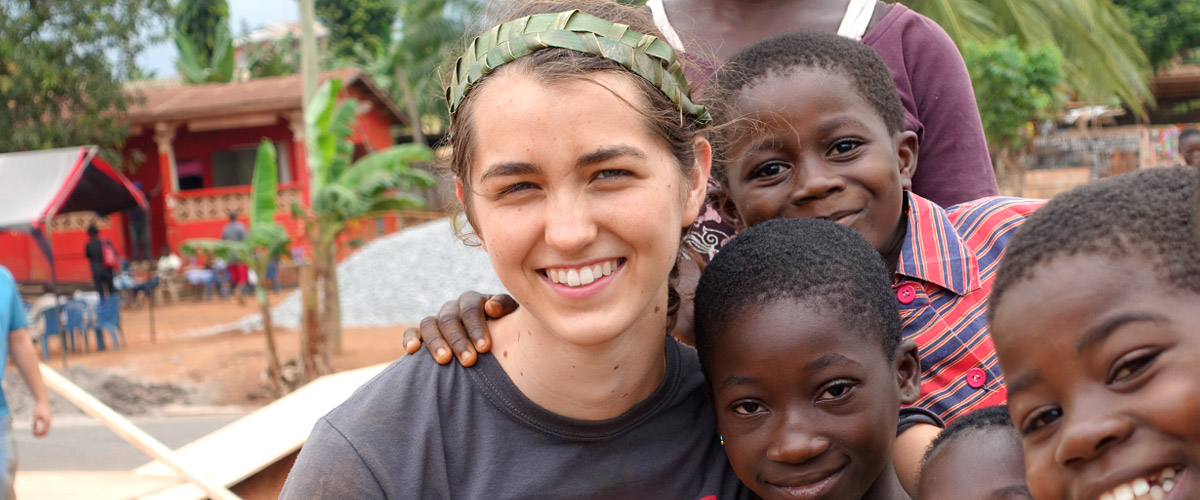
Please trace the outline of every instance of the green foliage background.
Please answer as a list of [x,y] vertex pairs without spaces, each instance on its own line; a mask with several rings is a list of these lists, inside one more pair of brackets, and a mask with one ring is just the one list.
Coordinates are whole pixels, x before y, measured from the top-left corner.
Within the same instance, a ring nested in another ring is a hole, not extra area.
[[213,54],[217,47],[219,31],[223,29],[227,30],[230,14],[226,0],[180,0],[176,11],[174,24],[178,33],[188,38],[192,43],[200,59],[207,61],[212,59]]
[[397,12],[397,2],[393,0],[316,0],[314,4],[316,17],[329,31],[329,50],[335,58],[356,58],[356,45],[370,54],[385,47],[390,39],[392,25]]
[[[0,107],[0,151],[11,152],[93,144],[101,145],[101,155],[111,163],[125,169],[131,168],[137,161],[123,161],[119,154],[127,135],[127,127],[120,123],[120,115],[127,108],[128,98],[121,88],[123,79],[137,73],[133,60],[148,44],[162,39],[163,28],[169,24],[171,7],[167,0],[60,0],[52,2],[34,2],[15,0],[0,0]],[[117,61],[115,65],[109,60],[113,55]],[[154,37],[144,33],[160,33]]]
[[1053,46],[1041,45],[1027,50],[1020,48],[1014,36],[988,43],[968,42],[963,45],[963,56],[970,70],[973,85],[989,147],[995,151],[1005,148],[1015,148],[1023,144],[1025,137],[1021,132],[1028,119],[1056,108],[1060,102],[1057,90],[1063,81],[1062,58]]
[[1190,49],[1200,48],[1200,1],[1192,0],[1113,0],[1120,8],[1129,20],[1130,29],[1137,38],[1152,66],[1157,69],[1162,67],[1178,55]]

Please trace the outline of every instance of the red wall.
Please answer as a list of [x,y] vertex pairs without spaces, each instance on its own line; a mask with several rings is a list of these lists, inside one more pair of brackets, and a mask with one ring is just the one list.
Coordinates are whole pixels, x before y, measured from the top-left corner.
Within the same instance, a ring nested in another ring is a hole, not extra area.
[[[18,282],[49,282],[51,278],[49,264],[32,237],[25,233],[0,232],[0,264],[9,269]],[[50,240],[55,257],[58,282],[66,283],[88,283],[92,281],[90,266],[85,256],[84,247],[87,241],[87,236],[84,230],[51,233]],[[122,257],[129,258],[128,248],[125,242],[125,218],[120,216],[112,216],[110,226],[100,230],[100,237],[109,239]]]

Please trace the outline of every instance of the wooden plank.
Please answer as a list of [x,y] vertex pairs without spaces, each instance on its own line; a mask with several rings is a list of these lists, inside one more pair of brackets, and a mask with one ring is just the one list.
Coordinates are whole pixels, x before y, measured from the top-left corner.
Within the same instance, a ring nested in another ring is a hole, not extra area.
[[1048,199],[1058,194],[1090,182],[1090,167],[1076,167],[1074,168],[1066,168],[1027,170],[1024,174],[1024,189],[1023,196],[1030,198]]
[[[220,484],[231,486],[262,470],[300,448],[317,420],[347,399],[359,387],[383,370],[388,363],[325,376],[316,380],[285,396],[277,401],[177,450],[175,455],[181,463],[194,470],[201,470]],[[205,493],[192,484],[183,484],[139,498],[147,500],[202,500]],[[155,461],[135,469],[136,474],[160,475],[168,470],[165,464]]]
[[179,462],[172,451],[156,439],[149,435],[107,406],[44,364],[39,363],[41,374],[47,387],[55,391],[89,415],[98,420],[115,433],[148,455],[167,466],[158,476],[177,474],[185,478],[214,500],[241,500],[234,493],[201,474]]
[[24,499],[53,500],[73,500],[85,498],[95,500],[123,500],[137,497],[183,483],[182,479],[174,475],[166,476],[136,475],[131,471],[20,471],[16,473],[15,488],[17,498]]

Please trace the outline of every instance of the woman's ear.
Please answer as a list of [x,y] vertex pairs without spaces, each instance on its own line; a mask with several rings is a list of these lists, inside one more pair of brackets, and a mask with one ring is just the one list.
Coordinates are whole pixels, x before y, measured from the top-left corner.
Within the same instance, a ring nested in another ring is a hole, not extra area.
[[920,395],[920,374],[921,370],[917,345],[911,340],[903,340],[897,348],[893,363],[899,388],[901,403],[907,405],[914,404]]
[[901,178],[902,188],[906,190],[910,190],[912,186],[912,179],[916,172],[918,160],[919,140],[915,132],[906,130],[895,135],[895,144],[899,170]]
[[473,238],[478,241],[482,249],[486,252],[487,250],[486,242],[471,219],[468,207],[471,205],[464,199],[466,191],[460,178],[455,175],[454,180],[456,196],[464,210],[462,216],[466,219],[465,223],[471,226],[474,231]]
[[686,194],[687,198],[685,202],[681,227],[689,227],[698,217],[701,209],[704,205],[707,189],[707,185],[711,169],[712,159],[712,149],[710,144],[705,138],[697,136],[693,141],[694,164],[690,176],[691,186]]
[[456,196],[460,203],[464,203],[464,190],[463,185],[461,180],[458,176],[454,176],[454,180]]

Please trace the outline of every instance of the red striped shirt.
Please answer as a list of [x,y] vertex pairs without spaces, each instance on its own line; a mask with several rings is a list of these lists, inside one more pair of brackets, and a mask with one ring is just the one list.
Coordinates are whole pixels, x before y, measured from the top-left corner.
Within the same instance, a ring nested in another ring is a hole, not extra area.
[[904,338],[914,340],[918,347],[921,359],[921,396],[915,405],[933,411],[948,423],[973,409],[1002,404],[1006,402],[1006,390],[987,324],[986,309],[993,281],[1006,245],[1022,222],[1045,201],[1000,197],[984,198],[945,209],[913,193],[907,193],[907,232],[893,281],[903,325]]

